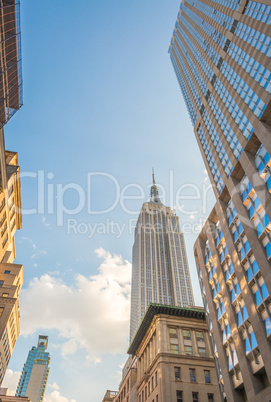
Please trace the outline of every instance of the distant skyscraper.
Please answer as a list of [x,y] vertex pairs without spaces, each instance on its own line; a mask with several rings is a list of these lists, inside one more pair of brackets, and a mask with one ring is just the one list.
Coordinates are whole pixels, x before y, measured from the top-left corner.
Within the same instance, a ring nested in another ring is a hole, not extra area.
[[171,59],[194,129],[195,134],[217,201],[195,245],[194,252],[211,336],[213,340],[215,357],[220,367],[220,379],[228,401],[245,401],[258,402],[270,400],[271,390],[271,196],[271,31],[271,0],[184,0],[181,5],[169,51]]
[[183,235],[180,230],[179,219],[171,208],[163,205],[160,200],[157,186],[156,186],[153,173],[153,184],[151,188],[151,194],[150,201],[143,204],[137,223],[133,248],[132,267],[131,315],[130,320],[130,340],[131,342],[148,307],[151,302],[175,306],[188,306],[194,304],[193,295],[184,239]]
[[37,401],[41,402],[43,399],[46,387],[49,371],[50,354],[46,351],[48,343],[48,336],[39,336],[38,345],[30,350],[20,378],[16,393],[16,396],[25,397],[23,396],[29,397],[32,402]]

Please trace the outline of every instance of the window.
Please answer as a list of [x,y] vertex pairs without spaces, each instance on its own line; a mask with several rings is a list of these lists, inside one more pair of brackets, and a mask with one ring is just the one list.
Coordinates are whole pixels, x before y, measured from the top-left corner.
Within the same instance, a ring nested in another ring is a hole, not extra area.
[[192,346],[184,346],[185,354],[188,355],[192,355]]
[[180,380],[181,376],[181,371],[180,367],[174,367],[175,379],[176,380]]
[[4,310],[4,307],[0,307],[0,317],[1,317]]
[[190,330],[183,330],[183,336],[184,340],[191,340]]
[[176,391],[177,397],[177,402],[183,402],[182,391]]
[[198,402],[198,393],[194,392],[192,394],[192,398],[193,402]]
[[10,274],[11,271],[9,270],[5,270],[4,274],[5,273],[6,274]]
[[208,402],[214,402],[214,394],[209,394],[208,392]]
[[170,344],[170,351],[174,354],[178,354],[179,350],[178,348],[178,344]]
[[3,292],[2,297],[8,297],[9,295],[9,293],[4,293]]
[[196,374],[195,369],[189,368],[190,377],[190,381],[192,382],[196,382]]
[[142,390],[142,402],[144,401],[144,390]]
[[145,400],[147,400],[147,386],[145,386]]
[[204,346],[204,348],[200,347],[201,348],[198,348],[200,356],[205,357],[206,355],[206,350]]
[[203,331],[196,331],[196,337],[198,342],[204,342],[204,338]]
[[158,402],[158,395],[156,395],[156,402]]
[[155,384],[157,387],[158,381],[157,374],[157,370],[155,373]]
[[4,281],[0,280],[0,287],[2,287],[4,283]]
[[208,370],[204,370],[205,382],[206,383],[211,383],[210,375],[210,371]]
[[175,328],[169,328],[169,330],[170,338],[177,339],[177,329]]
[[154,388],[154,380],[152,375],[151,382],[151,387],[153,391]]
[[150,380],[148,383],[148,397],[150,394]]

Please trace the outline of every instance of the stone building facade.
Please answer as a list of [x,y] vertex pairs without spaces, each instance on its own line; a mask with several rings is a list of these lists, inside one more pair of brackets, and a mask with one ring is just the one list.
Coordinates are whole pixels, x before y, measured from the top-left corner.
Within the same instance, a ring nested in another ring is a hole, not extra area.
[[200,308],[187,308],[150,304],[150,305],[130,346],[127,352],[137,357],[137,398],[133,401],[142,402],[181,402],[185,401],[202,402],[221,402],[217,376],[210,343],[204,310]]

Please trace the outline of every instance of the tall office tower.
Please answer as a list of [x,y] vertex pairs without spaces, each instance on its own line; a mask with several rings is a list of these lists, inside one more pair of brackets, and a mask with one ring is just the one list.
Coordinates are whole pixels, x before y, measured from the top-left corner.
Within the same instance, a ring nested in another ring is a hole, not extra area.
[[21,228],[20,174],[20,169],[18,165],[18,156],[16,152],[5,151],[4,131],[3,127],[7,122],[22,105],[22,83],[21,60],[20,9],[20,2],[17,0],[3,0],[0,4],[1,29],[0,30],[0,60],[1,64],[0,75],[0,385],[1,385],[5,372],[17,338],[19,334],[19,313],[18,300],[19,292],[23,282],[22,265],[12,264],[15,258],[15,250],[14,235],[16,230]]
[[163,205],[160,200],[157,186],[156,186],[153,173],[153,184],[151,187],[151,194],[150,201],[144,203],[140,212],[135,231],[135,238],[133,247],[132,270],[131,308],[130,327],[130,340],[131,342],[148,307],[151,302],[175,306],[188,306],[194,304],[193,295],[184,239],[183,235],[180,230],[179,219],[171,208]]
[[31,401],[37,401],[41,402],[43,399],[46,387],[49,371],[50,354],[46,351],[48,344],[48,336],[39,336],[38,345],[30,350],[25,364],[20,378],[16,393],[16,396],[25,397],[29,397]]
[[271,6],[269,0],[254,1],[236,0],[184,0],[181,5],[169,52],[186,104],[203,159],[217,199],[216,203],[195,244],[194,250],[203,298],[221,381],[228,401],[268,401],[271,393],[271,273],[270,269],[271,249],[271,193],[271,66],[270,62],[271,50],[270,25],[271,21]]

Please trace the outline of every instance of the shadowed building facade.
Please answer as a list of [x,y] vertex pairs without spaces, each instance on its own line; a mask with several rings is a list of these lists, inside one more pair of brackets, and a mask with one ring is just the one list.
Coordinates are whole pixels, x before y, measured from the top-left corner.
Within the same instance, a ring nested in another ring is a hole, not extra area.
[[46,388],[47,381],[49,373],[50,354],[46,351],[48,343],[48,336],[39,336],[38,345],[30,350],[25,364],[20,378],[16,393],[16,396],[25,397],[29,397],[31,401],[43,401],[44,395]]
[[194,251],[207,318],[222,388],[228,401],[269,401],[271,392],[271,263],[271,236],[271,170],[271,40],[270,36],[271,10],[270,1],[218,0],[184,0],[181,5],[169,50],[170,56],[194,129],[195,134],[217,201],[195,244]]
[[194,304],[193,295],[184,239],[180,229],[179,219],[171,208],[166,206],[161,203],[158,190],[153,176],[153,184],[151,188],[151,194],[150,201],[143,204],[137,223],[135,231],[135,238],[133,247],[132,270],[131,308],[130,325],[130,340],[131,342],[141,321],[150,303],[157,303],[178,306],[188,306]]

